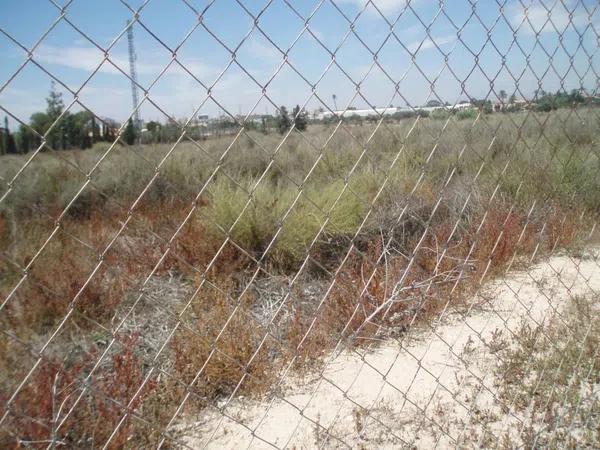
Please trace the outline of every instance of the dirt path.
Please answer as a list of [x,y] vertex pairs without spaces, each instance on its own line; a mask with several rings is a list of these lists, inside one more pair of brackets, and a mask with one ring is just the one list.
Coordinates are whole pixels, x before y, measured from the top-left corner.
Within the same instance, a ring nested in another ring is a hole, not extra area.
[[[412,448],[454,447],[466,430],[458,425],[463,418],[471,420],[487,408],[510,407],[498,404],[491,367],[498,361],[493,349],[493,342],[501,333],[506,338],[525,321],[533,325],[544,323],[554,314],[558,314],[572,296],[600,292],[600,267],[596,250],[579,258],[555,256],[531,268],[490,284],[474,299],[470,308],[449,312],[429,328],[411,332],[408,339],[386,342],[375,350],[363,354],[361,350],[353,350],[330,358],[323,375],[310,380],[287,378],[283,397],[263,402],[236,399],[224,410],[230,418],[225,418],[217,411],[209,411],[185,424],[191,427],[186,439],[192,448],[288,448],[314,448],[319,446],[335,448]],[[509,414],[499,423],[500,427],[520,418]],[[326,428],[333,437],[327,436]]]

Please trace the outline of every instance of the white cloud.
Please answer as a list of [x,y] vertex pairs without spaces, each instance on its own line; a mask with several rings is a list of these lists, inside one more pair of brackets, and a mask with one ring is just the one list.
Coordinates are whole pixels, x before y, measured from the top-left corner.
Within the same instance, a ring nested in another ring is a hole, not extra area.
[[265,65],[270,67],[275,66],[281,63],[283,59],[282,54],[270,43],[266,39],[254,36],[242,47],[242,51],[246,51],[253,57],[254,61],[262,65]]
[[430,39],[428,38],[423,41],[416,41],[408,45],[407,48],[412,52],[417,50],[422,51],[433,48],[437,45],[440,47],[454,42],[458,39],[456,35],[448,35]]
[[[370,2],[372,5],[376,6],[379,11],[384,14],[388,14],[395,13],[401,10],[406,4],[406,0],[370,0]],[[369,0],[337,0],[342,3],[354,4],[357,8],[362,9],[369,1]],[[416,0],[412,0],[412,4],[416,3]],[[372,7],[368,10],[375,11]]]
[[316,38],[322,42],[325,41],[326,38],[324,33],[312,27],[310,29],[312,33]]
[[[78,70],[81,70],[92,73],[104,59],[104,54],[95,47],[87,46],[74,46],[60,47],[48,45],[41,45],[34,53],[34,59],[41,63],[51,64]],[[144,75],[158,75],[168,63],[168,58],[161,62],[137,58],[136,67],[138,73]],[[182,64],[196,76],[202,76],[208,73],[214,73],[214,69],[203,64],[198,59],[188,58]],[[127,55],[115,53],[109,53],[109,59],[125,73],[129,73],[129,64]],[[112,74],[122,74],[111,62],[106,61],[97,72]],[[174,63],[167,72],[171,74],[177,74],[182,75],[186,72],[179,66]]]
[[[104,58],[102,52],[95,48],[91,47],[76,46],[72,47],[57,47],[49,45],[41,45],[34,53],[34,59],[40,63],[53,64],[71,68],[90,72],[96,68]],[[119,73],[111,64],[105,64],[101,67],[100,71],[104,73]],[[117,65],[121,63],[120,58],[110,55]]]
[[[173,63],[162,76],[163,80],[168,78],[167,82],[158,82],[149,95],[166,111],[177,116],[189,114],[195,102],[199,103],[204,96],[205,89],[178,65]],[[81,45],[61,47],[49,45],[41,45],[34,53],[34,59],[43,65],[62,67],[91,74],[104,59],[103,53],[94,47]],[[103,87],[96,87],[93,82],[85,86],[81,93],[81,100],[97,114],[122,120],[130,114],[131,110],[130,92],[128,88],[108,87],[105,80]],[[27,97],[16,101],[17,91],[11,91],[11,95],[7,96],[6,89],[2,98],[8,104],[21,105],[18,112],[23,119],[29,117],[33,112],[45,109],[45,91],[21,93],[21,97]],[[170,57],[158,58],[150,52],[144,59],[138,58],[136,66],[138,73],[152,79],[160,74],[170,61]],[[199,79],[211,81],[219,72],[217,68],[206,65],[198,57],[187,57],[179,58],[182,65]],[[111,52],[108,58],[126,74],[129,74],[129,62],[126,54]],[[97,72],[107,75],[114,75],[126,80],[121,72],[113,65],[105,61]],[[142,115],[150,113],[153,118],[158,114],[155,108],[146,103],[142,107]],[[68,92],[64,94],[69,98]]]
[[[573,2],[566,2],[563,7],[561,3],[546,5],[538,0],[527,4],[515,4],[512,9],[511,24],[515,28],[520,26],[520,30],[531,34],[553,32],[561,32],[571,23],[577,27],[585,26],[590,19],[584,8],[577,4],[573,9]],[[572,19],[570,16],[572,10]]]
[[[28,122],[30,116],[35,112],[45,109],[46,106],[44,94],[46,93],[39,89],[28,89],[8,85],[0,94],[0,104],[13,115],[24,122]],[[9,117],[9,128],[14,130],[19,126],[18,122]]]

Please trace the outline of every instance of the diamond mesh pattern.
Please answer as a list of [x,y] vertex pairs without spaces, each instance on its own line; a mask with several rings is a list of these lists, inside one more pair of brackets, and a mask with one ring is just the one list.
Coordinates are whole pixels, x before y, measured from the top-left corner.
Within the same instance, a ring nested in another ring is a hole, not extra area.
[[[106,7],[128,25],[109,23],[110,37],[86,23],[85,2],[47,0],[38,14],[54,14],[33,42],[3,19],[0,26],[4,46],[24,59],[1,73],[0,108],[10,126],[2,129],[3,151],[0,173],[0,304],[2,368],[0,379],[0,438],[5,446],[60,447],[310,448],[580,446],[598,444],[597,345],[600,333],[594,325],[600,280],[596,241],[598,158],[598,3],[581,0],[460,2],[318,0],[313,2],[220,0],[163,2],[121,0]],[[11,95],[34,79],[50,82],[66,99],[41,127]],[[125,92],[132,83],[140,91],[139,102],[115,123],[98,99]],[[66,128],[78,114],[87,114],[92,149],[63,149]],[[121,53],[130,26],[144,43],[139,79],[133,79]],[[96,56],[52,52],[53,39],[63,32]],[[139,113],[159,128],[138,130],[136,143],[127,142],[128,125]],[[181,120],[170,112],[176,98],[193,104],[191,115]],[[281,126],[285,103],[297,104],[286,126]],[[107,73],[128,88],[123,91],[102,83]],[[63,66],[86,72],[76,82]],[[10,132],[19,139],[13,151],[9,151]],[[204,125],[196,118],[213,110]]]

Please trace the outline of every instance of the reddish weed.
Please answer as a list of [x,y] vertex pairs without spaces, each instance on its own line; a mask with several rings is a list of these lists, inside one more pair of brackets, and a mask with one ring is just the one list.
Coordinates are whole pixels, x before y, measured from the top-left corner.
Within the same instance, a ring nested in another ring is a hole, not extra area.
[[[264,391],[270,386],[270,381],[275,374],[272,353],[274,349],[273,342],[267,338],[250,364],[250,360],[258,348],[264,333],[251,321],[250,298],[242,299],[240,305],[236,309],[231,300],[225,293],[214,290],[208,291],[204,290],[195,300],[190,315],[189,326],[191,330],[181,326],[171,345],[174,352],[174,368],[178,377],[186,383],[192,383],[197,372],[202,368],[202,373],[192,388],[195,396],[208,400],[231,394],[241,380],[245,379],[238,392],[244,394],[256,394]],[[227,283],[221,283],[221,288],[227,292],[232,292]],[[228,321],[235,309],[233,317]]]
[[[143,378],[141,362],[134,352],[136,336],[124,336],[121,340],[124,345],[122,350],[113,356],[109,365],[98,369],[92,381],[93,390],[88,390],[76,405],[76,401],[82,392],[80,380],[84,377],[96,358],[95,352],[85,354],[75,362],[67,363],[60,361],[44,361],[19,393],[12,404],[9,425],[12,432],[8,432],[8,427],[2,434],[2,439],[7,447],[24,445],[44,448],[53,440],[69,447],[92,448],[103,444],[111,435],[125,412],[125,407],[141,385]],[[135,432],[139,440],[152,430],[144,430],[142,422],[128,418],[121,425],[111,440],[109,448],[124,448],[132,446],[131,439]],[[134,412],[139,410],[143,402],[147,400],[157,385],[157,380],[151,379],[137,396],[135,401],[131,404],[129,411]],[[72,408],[71,413],[64,423],[59,427],[63,419]],[[3,404],[8,394],[1,394]]]

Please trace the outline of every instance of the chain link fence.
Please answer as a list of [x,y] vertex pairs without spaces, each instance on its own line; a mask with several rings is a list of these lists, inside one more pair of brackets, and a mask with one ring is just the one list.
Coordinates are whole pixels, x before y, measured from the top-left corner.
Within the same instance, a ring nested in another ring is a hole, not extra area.
[[6,64],[0,73],[0,109],[4,117],[0,163],[0,440],[3,448],[564,448],[594,448],[600,445],[599,266],[596,225],[600,208],[598,2],[583,0],[530,1],[316,0],[117,1],[100,6],[77,0],[32,3],[6,2],[0,28]]

